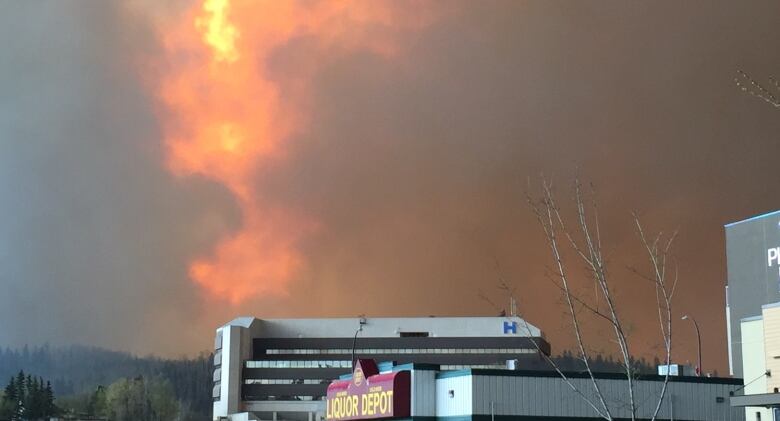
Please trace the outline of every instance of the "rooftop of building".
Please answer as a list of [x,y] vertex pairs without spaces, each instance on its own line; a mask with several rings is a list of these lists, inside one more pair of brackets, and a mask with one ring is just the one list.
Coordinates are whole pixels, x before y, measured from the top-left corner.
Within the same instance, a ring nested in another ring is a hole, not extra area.
[[253,336],[258,337],[291,338],[316,338],[320,337],[339,338],[353,337],[357,329],[361,327],[360,338],[411,336],[418,335],[432,337],[496,337],[519,336],[544,337],[540,329],[518,317],[429,317],[364,317],[342,318],[306,318],[262,319],[250,317],[238,317],[225,326],[238,326],[251,329]]
[[780,214],[780,210],[775,210],[777,211],[773,211],[766,213],[754,216],[741,220],[725,224],[724,223],[724,227],[730,227],[739,224],[764,218],[771,216],[778,215]]

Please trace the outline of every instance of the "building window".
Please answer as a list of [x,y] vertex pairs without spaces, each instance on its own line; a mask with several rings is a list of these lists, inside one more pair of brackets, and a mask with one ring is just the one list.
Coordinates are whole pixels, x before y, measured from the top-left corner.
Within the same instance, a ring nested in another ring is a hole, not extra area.
[[427,337],[429,336],[429,332],[400,332],[400,337]]
[[261,361],[245,361],[245,368],[351,368],[351,361],[345,360],[295,360],[291,361],[285,360],[272,360],[268,361],[265,360]]
[[[429,348],[408,349],[396,348],[362,348],[354,350],[358,354],[373,355],[380,354],[384,355],[403,354],[482,354],[486,353],[491,354],[531,354],[536,352],[536,349],[510,348],[491,349],[475,348],[439,348],[435,349]],[[335,354],[344,355],[349,355],[353,351],[350,349],[267,349],[263,351],[268,355],[331,355]]]
[[222,349],[223,334],[222,330],[219,330],[215,338],[215,350],[218,350]]

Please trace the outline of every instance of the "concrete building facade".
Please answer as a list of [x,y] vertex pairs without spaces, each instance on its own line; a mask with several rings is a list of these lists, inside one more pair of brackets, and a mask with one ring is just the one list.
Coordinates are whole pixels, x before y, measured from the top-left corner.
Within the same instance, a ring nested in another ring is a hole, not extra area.
[[[556,372],[494,370],[480,370],[476,369],[451,372],[439,372],[436,377],[436,419],[505,420],[590,420],[601,419],[592,407],[572,390]],[[670,383],[662,401],[657,420],[705,420],[709,421],[744,420],[742,409],[729,408],[728,394],[742,385],[742,379],[670,376]],[[614,419],[630,419],[628,388],[625,376],[617,374],[597,374],[597,381]],[[650,419],[660,396],[663,383],[663,376],[650,375],[638,377],[635,384],[638,406],[637,419]],[[590,379],[583,373],[566,373],[573,385],[593,401],[597,402]],[[455,398],[463,395],[462,401]]]
[[773,212],[725,225],[727,269],[726,304],[727,332],[730,374],[734,376],[748,378],[743,372],[741,337],[741,320],[761,314],[762,305],[780,301],[780,211]]
[[751,421],[780,421],[780,302],[762,305],[758,316],[741,319],[741,348],[742,364],[745,382],[744,389],[731,399],[731,405],[739,407],[744,407],[746,420]]
[[355,357],[368,357],[381,361],[393,361],[399,364],[413,363],[433,364],[444,370],[505,368],[508,364],[522,367],[525,360],[540,358],[539,351],[549,353],[550,348],[539,329],[519,318],[489,317],[356,318],[308,319],[260,319],[245,317],[234,320],[216,330],[213,383],[213,419],[285,419],[303,421],[320,421],[324,416],[327,387],[333,380],[352,371],[353,349]]
[[[743,362],[743,372],[746,379],[748,379],[743,390],[743,395],[751,395],[764,394],[768,389],[766,373],[766,359],[764,349],[764,341],[763,318],[759,316],[743,319],[741,323],[741,347]],[[746,420],[772,420],[772,410],[767,408],[759,407],[745,407]]]

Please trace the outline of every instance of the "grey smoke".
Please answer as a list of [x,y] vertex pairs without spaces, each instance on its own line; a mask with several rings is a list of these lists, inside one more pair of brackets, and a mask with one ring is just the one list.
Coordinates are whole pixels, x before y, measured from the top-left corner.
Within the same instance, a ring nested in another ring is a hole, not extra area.
[[212,242],[237,220],[230,196],[219,186],[198,179],[176,180],[164,170],[159,129],[150,95],[143,85],[136,60],[140,54],[154,53],[156,42],[148,25],[123,14],[117,2],[7,2],[0,14],[0,37],[3,41],[0,65],[0,193],[1,203],[0,234],[0,345],[50,342],[92,344],[141,352],[178,353],[195,343],[185,327],[201,310],[198,296],[185,277],[188,256],[207,251]]
[[[4,3],[0,23],[0,46],[0,210],[0,343],[76,342],[158,353],[192,352],[209,346],[212,329],[236,313],[275,316],[490,314],[494,310],[477,298],[477,290],[489,291],[498,302],[496,265],[518,288],[522,313],[549,333],[556,351],[569,344],[554,289],[545,278],[546,251],[524,198],[527,177],[553,175],[563,199],[569,197],[568,183],[577,171],[597,186],[612,261],[617,265],[642,263],[628,213],[639,209],[652,229],[680,229],[679,258],[684,282],[677,308],[695,315],[703,327],[711,365],[725,369],[723,223],[780,207],[776,197],[779,114],[765,104],[738,91],[731,80],[739,67],[759,77],[780,71],[774,49],[780,30],[777,2],[687,4],[676,2],[492,2],[446,3],[454,10],[420,32],[403,34],[403,47],[396,61],[359,51],[332,61],[315,75],[312,122],[305,132],[290,140],[290,160],[285,167],[258,175],[256,188],[270,199],[314,216],[323,229],[302,244],[308,267],[292,285],[290,296],[252,300],[238,308],[204,300],[186,277],[187,260],[204,252],[240,222],[229,192],[205,179],[175,179],[166,173],[154,100],[130,57],[159,54],[150,22],[106,2]],[[268,65],[284,87],[285,75],[295,70],[296,56],[318,47],[303,37],[281,48]],[[640,353],[652,355],[653,320],[641,306],[627,305]],[[633,304],[644,290],[638,280],[621,278],[621,298]],[[682,335],[680,356],[692,355],[694,343]]]

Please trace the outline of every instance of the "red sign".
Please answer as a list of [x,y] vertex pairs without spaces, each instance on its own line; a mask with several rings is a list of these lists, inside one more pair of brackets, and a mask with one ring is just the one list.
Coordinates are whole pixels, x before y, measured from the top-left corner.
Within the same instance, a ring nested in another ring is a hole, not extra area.
[[326,419],[343,421],[350,420],[410,417],[410,398],[411,392],[409,371],[402,371],[380,374],[375,361],[368,359],[358,359],[351,380],[332,381],[327,390]]

